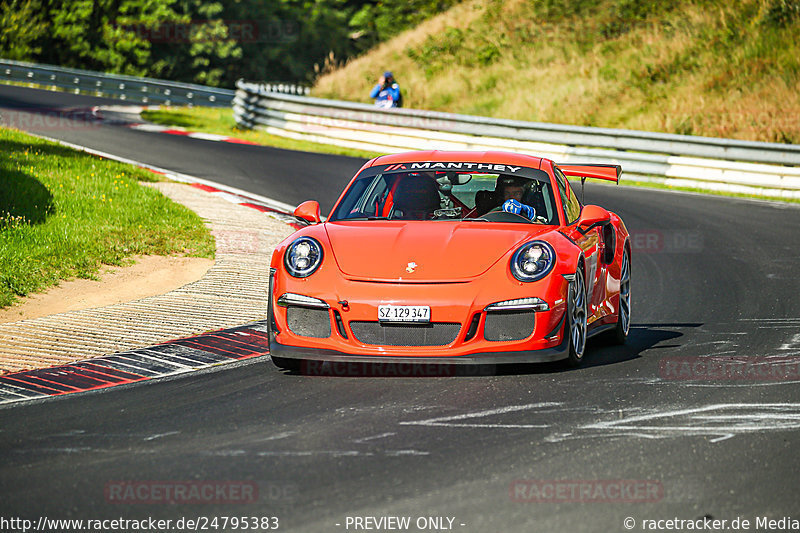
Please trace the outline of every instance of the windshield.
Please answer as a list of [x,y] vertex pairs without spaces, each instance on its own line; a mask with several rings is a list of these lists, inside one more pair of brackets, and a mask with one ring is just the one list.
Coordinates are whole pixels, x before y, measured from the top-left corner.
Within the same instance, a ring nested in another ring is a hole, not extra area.
[[[559,224],[549,177],[544,171],[533,169],[523,169],[525,176],[519,175],[520,166],[511,168],[519,169],[517,173],[475,171],[371,172],[366,171],[353,182],[338,204],[329,220],[467,220]],[[521,216],[507,215],[507,211],[519,213],[513,206],[503,205],[507,200],[514,200],[523,206]]]

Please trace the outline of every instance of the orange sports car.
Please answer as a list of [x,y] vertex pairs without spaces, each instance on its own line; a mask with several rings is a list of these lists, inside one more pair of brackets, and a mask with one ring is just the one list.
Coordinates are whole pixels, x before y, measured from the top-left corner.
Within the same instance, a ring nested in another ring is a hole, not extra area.
[[587,338],[604,330],[619,343],[624,343],[630,327],[631,248],[628,231],[619,216],[596,205],[583,205],[566,177],[618,181],[622,169],[615,165],[579,164],[559,165],[548,159],[513,153],[420,151],[378,157],[366,163],[348,185],[325,221],[321,220],[318,203],[312,200],[299,205],[293,215],[309,224],[283,241],[272,255],[269,291],[268,320],[271,358],[281,368],[298,368],[302,360],[358,362],[502,364],[565,360],[573,366],[582,362]]

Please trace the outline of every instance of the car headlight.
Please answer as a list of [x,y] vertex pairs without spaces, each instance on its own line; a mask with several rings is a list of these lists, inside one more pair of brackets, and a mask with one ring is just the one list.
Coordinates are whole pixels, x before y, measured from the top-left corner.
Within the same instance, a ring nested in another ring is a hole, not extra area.
[[323,252],[322,247],[318,241],[309,237],[300,237],[291,243],[287,249],[284,258],[286,267],[288,271],[292,276],[301,278],[308,277],[316,271],[321,263],[323,258]]
[[551,271],[555,263],[555,252],[551,245],[542,241],[532,241],[524,245],[517,250],[512,257],[510,264],[511,271],[515,278],[523,282],[529,282],[541,279]]

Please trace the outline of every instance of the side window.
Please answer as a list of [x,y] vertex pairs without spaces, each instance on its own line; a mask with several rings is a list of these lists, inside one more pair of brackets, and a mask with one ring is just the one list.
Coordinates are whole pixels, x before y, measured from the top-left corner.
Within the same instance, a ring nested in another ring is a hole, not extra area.
[[568,224],[575,222],[579,217],[581,212],[582,206],[575,193],[568,181],[567,180],[568,193],[568,197],[566,207]]
[[554,173],[555,173],[558,190],[562,206],[564,210],[563,212],[565,220],[568,220],[566,209],[567,204],[566,181],[565,177],[558,167],[554,167]]
[[565,211],[565,217],[569,225],[574,222],[579,218],[582,207],[574,191],[563,173],[559,168],[554,166],[554,170],[561,200],[563,206]]
[[332,216],[332,220],[337,220],[367,216],[380,216],[380,210],[387,194],[388,186],[386,179],[383,175],[378,175],[370,178],[368,177],[357,179],[353,184],[346,192],[334,215]]

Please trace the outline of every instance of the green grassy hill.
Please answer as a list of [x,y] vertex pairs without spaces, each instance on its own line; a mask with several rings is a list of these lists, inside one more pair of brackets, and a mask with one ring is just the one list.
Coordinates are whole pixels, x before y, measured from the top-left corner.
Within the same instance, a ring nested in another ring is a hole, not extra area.
[[319,79],[313,91],[314,96],[369,102],[368,93],[378,77],[386,68],[393,71],[402,88],[406,107],[546,122],[632,129],[800,144],[800,0],[505,0],[468,0],[381,45]]

